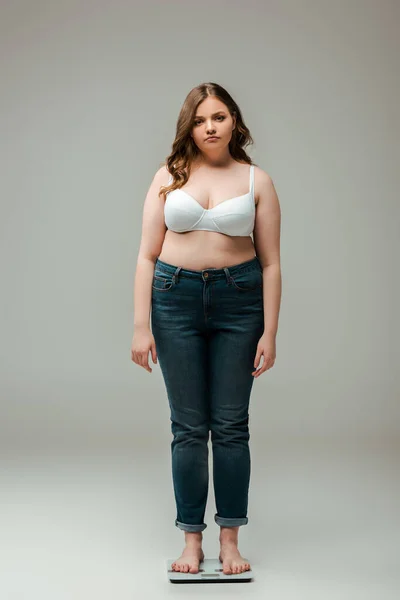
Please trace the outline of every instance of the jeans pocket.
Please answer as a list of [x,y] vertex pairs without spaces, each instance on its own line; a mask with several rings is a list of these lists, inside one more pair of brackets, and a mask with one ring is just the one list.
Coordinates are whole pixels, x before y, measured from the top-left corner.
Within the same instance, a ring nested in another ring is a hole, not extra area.
[[156,291],[168,291],[174,286],[175,282],[175,276],[169,273],[165,273],[156,269],[153,276],[152,289]]
[[262,287],[263,283],[263,273],[258,269],[252,269],[252,270],[240,272],[240,271],[233,276],[231,274],[230,280],[234,287],[242,291],[250,291],[258,289]]

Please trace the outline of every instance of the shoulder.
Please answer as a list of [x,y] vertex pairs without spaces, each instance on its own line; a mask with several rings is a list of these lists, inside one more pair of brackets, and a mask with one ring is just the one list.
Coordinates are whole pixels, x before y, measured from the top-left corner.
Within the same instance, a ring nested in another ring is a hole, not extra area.
[[[162,187],[168,187],[170,180],[170,174],[165,164],[158,168],[153,177],[152,184],[152,188],[159,193]],[[165,193],[162,194],[165,200]]]
[[156,184],[160,186],[167,186],[168,184],[169,179],[170,175],[165,164],[164,164],[155,172],[154,177],[153,179]]
[[266,191],[267,193],[273,189],[273,182],[271,176],[267,172],[257,165],[253,165],[254,167],[254,191],[256,202],[257,203],[262,195],[264,195]]
[[256,181],[261,183],[261,185],[270,184],[272,183],[272,179],[270,175],[264,170],[260,167],[256,165],[252,165],[254,166],[254,177]]

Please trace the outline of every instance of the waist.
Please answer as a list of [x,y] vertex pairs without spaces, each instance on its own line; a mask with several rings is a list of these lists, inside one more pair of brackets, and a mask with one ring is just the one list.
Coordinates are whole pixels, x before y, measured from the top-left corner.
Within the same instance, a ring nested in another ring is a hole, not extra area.
[[177,264],[189,270],[198,271],[208,268],[221,268],[245,262],[252,259],[257,253],[251,237],[234,237],[212,232],[196,231],[185,233],[178,233],[167,230],[164,242],[159,256],[160,260],[173,265]]
[[156,258],[155,269],[160,270],[165,273],[175,275],[179,267],[179,276],[196,279],[202,279],[206,271],[208,279],[218,279],[226,277],[227,269],[229,270],[229,274],[234,277],[235,275],[255,269],[262,270],[262,266],[257,256],[255,256],[251,259],[234,265],[227,265],[221,268],[207,267],[200,270],[196,270],[184,268],[177,264],[172,264]]

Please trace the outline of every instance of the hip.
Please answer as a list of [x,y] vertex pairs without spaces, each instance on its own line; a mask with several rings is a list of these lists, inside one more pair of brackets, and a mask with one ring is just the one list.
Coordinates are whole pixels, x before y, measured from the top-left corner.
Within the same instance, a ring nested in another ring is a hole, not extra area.
[[156,261],[152,284],[152,320],[154,325],[169,329],[179,328],[186,330],[191,327],[200,328],[223,328],[228,325],[243,330],[255,328],[258,332],[263,326],[263,271],[259,258],[255,255],[252,259],[234,265],[217,268],[213,267],[197,270],[183,268],[178,264],[167,263],[158,258]]

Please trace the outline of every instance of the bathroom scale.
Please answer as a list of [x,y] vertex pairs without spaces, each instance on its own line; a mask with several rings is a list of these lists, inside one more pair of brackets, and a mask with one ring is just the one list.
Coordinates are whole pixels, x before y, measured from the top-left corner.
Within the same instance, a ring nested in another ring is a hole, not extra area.
[[169,581],[173,583],[222,583],[249,582],[253,577],[253,572],[251,569],[240,573],[227,574],[223,573],[222,564],[217,557],[216,559],[210,558],[199,563],[199,572],[197,573],[182,572],[174,571],[171,567],[175,559],[167,559],[167,570]]

